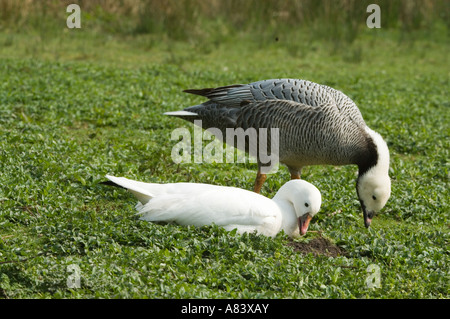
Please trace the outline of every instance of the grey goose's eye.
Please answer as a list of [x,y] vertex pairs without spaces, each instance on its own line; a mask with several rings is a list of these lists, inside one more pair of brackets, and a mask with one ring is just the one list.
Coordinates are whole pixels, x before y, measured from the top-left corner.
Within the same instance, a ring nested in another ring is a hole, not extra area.
[[309,204],[307,203],[305,203],[305,207],[309,207]]
[[376,200],[377,199],[375,195],[372,196],[373,200]]

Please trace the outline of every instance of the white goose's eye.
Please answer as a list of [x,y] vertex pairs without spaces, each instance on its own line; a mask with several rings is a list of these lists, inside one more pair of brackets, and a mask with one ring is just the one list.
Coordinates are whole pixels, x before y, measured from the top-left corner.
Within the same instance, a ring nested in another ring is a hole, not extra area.
[[307,203],[305,203],[305,207],[309,207],[309,204]]
[[372,196],[373,200],[376,200],[377,199],[375,195]]

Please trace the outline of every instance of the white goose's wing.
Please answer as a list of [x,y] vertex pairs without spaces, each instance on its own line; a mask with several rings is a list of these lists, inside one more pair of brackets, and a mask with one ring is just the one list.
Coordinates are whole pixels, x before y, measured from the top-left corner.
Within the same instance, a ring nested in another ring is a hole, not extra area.
[[[134,180],[129,179],[124,177],[117,177],[109,175],[105,176],[113,183],[126,189],[136,196],[141,203],[141,204],[145,204],[152,198],[160,195],[169,194],[186,194],[197,193],[203,190],[209,189],[212,187],[221,187],[213,185],[196,183],[197,184],[189,183],[169,183],[165,184],[153,183],[142,182]],[[195,187],[191,186],[195,184]]]
[[[277,205],[272,200],[253,192],[231,187],[225,187],[203,184],[190,184],[182,183],[181,185],[173,184],[167,188],[172,188],[172,193],[167,192],[154,197],[144,205],[138,205],[137,209],[142,215],[141,219],[149,221],[159,221],[174,222],[181,225],[188,225],[199,226],[215,224],[223,227],[227,230],[237,229],[239,233],[256,231],[267,236],[274,236],[279,231],[281,224],[281,214]],[[189,186],[188,190],[183,194],[177,186],[184,190]]]

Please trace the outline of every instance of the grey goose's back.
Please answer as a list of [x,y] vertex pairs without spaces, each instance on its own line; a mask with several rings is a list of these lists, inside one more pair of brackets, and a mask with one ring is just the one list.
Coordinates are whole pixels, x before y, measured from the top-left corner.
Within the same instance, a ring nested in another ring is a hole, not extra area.
[[307,165],[326,164],[336,165],[357,164],[361,157],[367,149],[368,140],[365,131],[366,126],[361,114],[355,103],[343,93],[330,87],[305,80],[285,79],[273,79],[260,81],[244,85],[234,85],[222,87],[197,90],[188,90],[184,92],[205,96],[210,100],[200,105],[190,106],[184,110],[195,113],[195,117],[181,117],[190,121],[201,118],[203,128],[215,127],[224,132],[226,128],[256,128],[279,128],[280,137],[279,152],[279,160],[291,167],[300,168]]
[[328,86],[315,83],[307,80],[289,79],[272,79],[254,82],[249,84],[241,84],[208,89],[194,90],[184,90],[186,92],[204,96],[217,103],[227,107],[237,107],[241,105],[242,101],[247,101],[254,102],[268,100],[286,100],[293,101],[314,107],[318,107],[329,104],[334,104],[341,113],[343,117],[348,116],[357,124],[364,127],[365,123],[361,114],[355,103],[347,96],[341,92]]

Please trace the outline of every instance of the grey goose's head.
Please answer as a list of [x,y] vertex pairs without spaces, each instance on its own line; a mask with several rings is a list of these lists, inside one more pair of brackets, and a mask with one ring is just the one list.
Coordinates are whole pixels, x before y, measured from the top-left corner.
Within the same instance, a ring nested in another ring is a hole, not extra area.
[[359,166],[359,174],[356,187],[358,196],[360,201],[363,213],[365,226],[369,227],[374,216],[378,212],[386,205],[391,193],[391,182],[388,174],[389,168],[389,151],[387,145],[381,136],[377,133],[366,127],[366,131],[370,137],[369,150],[370,155]]

